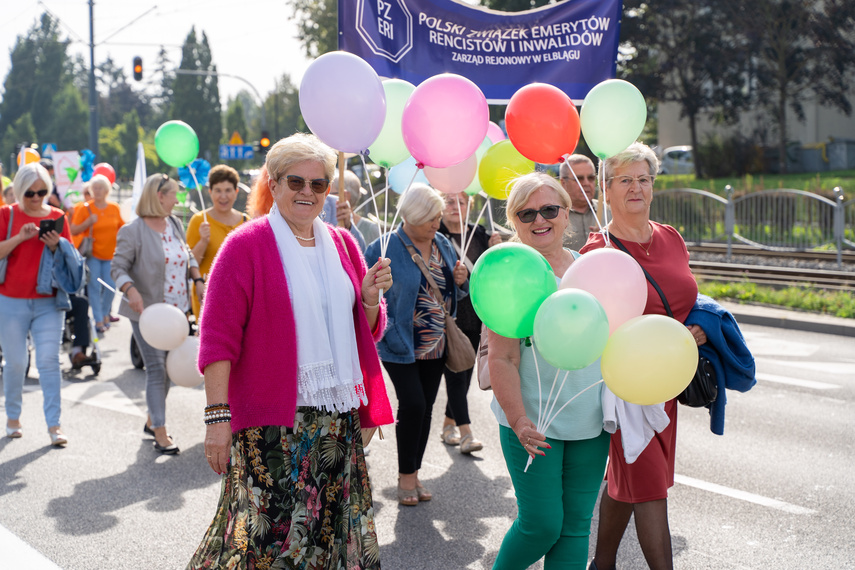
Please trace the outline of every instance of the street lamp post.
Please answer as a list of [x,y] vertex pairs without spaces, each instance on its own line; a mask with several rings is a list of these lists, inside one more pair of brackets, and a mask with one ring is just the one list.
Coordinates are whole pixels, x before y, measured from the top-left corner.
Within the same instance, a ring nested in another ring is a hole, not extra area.
[[262,130],[266,130],[266,115],[264,105],[264,101],[255,86],[243,77],[216,71],[192,70],[176,69],[174,73],[184,75],[207,76],[229,77],[240,80],[250,87],[258,99],[260,104],[261,116],[261,124]]

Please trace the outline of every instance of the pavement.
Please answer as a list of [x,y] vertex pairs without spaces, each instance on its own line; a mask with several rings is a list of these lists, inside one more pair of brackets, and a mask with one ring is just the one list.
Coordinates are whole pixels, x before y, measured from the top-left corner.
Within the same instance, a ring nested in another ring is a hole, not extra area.
[[729,301],[719,301],[732,314],[738,323],[803,331],[851,337],[855,337],[855,319],[850,319],[808,312],[756,304],[745,304]]

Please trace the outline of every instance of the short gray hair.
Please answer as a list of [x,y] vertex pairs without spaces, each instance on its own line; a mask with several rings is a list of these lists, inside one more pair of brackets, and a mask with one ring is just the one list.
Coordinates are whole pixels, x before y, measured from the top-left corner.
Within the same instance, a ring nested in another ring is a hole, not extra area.
[[18,170],[13,183],[13,189],[16,199],[19,203],[23,201],[24,194],[37,180],[41,179],[45,184],[49,194],[53,191],[53,184],[47,170],[37,162],[33,162],[23,166]]
[[605,160],[603,164],[605,175],[606,185],[608,186],[609,179],[613,176],[616,169],[632,163],[646,161],[648,165],[648,173],[653,176],[658,173],[660,162],[655,153],[646,144],[639,142],[634,142],[623,151]]
[[89,184],[90,194],[96,185],[102,185],[107,191],[108,196],[112,189],[112,185],[109,180],[105,175],[101,174],[97,174],[90,179]]
[[336,152],[313,135],[304,133],[296,133],[275,143],[268,152],[266,162],[269,178],[275,181],[282,177],[289,168],[300,162],[313,160],[322,164],[324,168],[326,179],[332,179],[335,170],[336,160]]
[[[350,202],[357,203],[361,198],[363,191],[359,177],[352,171],[346,169],[344,176],[344,186],[350,195]],[[338,188],[338,171],[336,171],[331,183],[333,188],[337,190]]]
[[445,206],[445,201],[438,191],[425,184],[416,183],[412,185],[409,189],[404,192],[398,204],[398,211],[401,217],[406,223],[414,225],[419,225],[434,219],[441,213]]
[[565,161],[561,162],[559,168],[559,175],[560,179],[569,178],[573,179],[570,169],[572,165],[583,163],[587,163],[596,172],[593,161],[587,156],[580,154],[572,154],[565,159]]

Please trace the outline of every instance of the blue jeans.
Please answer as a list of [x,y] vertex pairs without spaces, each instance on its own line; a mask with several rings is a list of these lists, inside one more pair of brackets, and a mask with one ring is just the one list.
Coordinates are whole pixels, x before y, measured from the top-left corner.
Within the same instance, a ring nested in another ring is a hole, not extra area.
[[60,349],[64,324],[65,312],[57,310],[55,298],[20,299],[0,295],[0,344],[5,362],[3,369],[3,381],[6,412],[8,420],[19,420],[21,415],[23,386],[29,357],[27,347],[27,337],[30,333],[35,345],[36,363],[39,373],[39,381],[43,395],[43,410],[48,427],[60,426],[61,395]]
[[146,400],[152,428],[164,427],[165,421],[166,398],[171,384],[166,371],[166,360],[167,352],[151,347],[143,338],[137,321],[131,321],[134,337],[144,363],[146,375]]
[[86,261],[90,273],[89,282],[87,286],[87,293],[96,323],[103,323],[105,317],[110,314],[114,297],[114,292],[97,282],[99,277],[111,287],[115,288],[115,283],[110,275],[111,267],[111,260],[102,260],[90,256]]

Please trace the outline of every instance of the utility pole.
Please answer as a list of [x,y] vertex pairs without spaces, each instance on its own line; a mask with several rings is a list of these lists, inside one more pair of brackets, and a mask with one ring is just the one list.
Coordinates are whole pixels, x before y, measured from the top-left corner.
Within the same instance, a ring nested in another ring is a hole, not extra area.
[[90,56],[89,83],[89,124],[90,128],[89,137],[89,145],[96,158],[96,163],[99,152],[98,139],[98,99],[95,85],[94,30],[94,20],[93,16],[94,8],[94,0],[89,0],[89,14],[90,36],[89,40]]

